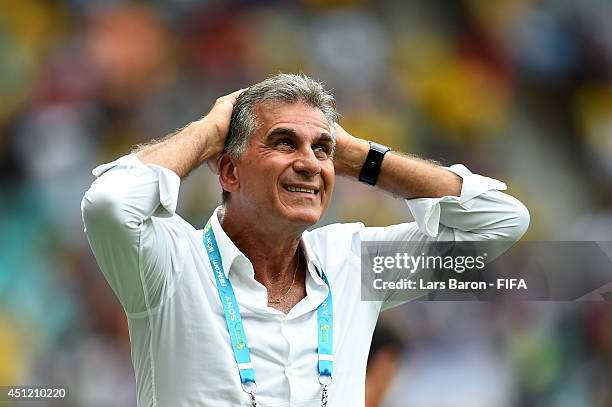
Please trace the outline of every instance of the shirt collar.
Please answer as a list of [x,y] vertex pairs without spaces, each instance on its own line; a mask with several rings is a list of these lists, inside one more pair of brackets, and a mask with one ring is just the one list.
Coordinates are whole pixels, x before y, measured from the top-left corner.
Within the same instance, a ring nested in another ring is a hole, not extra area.
[[[321,272],[322,268],[314,252],[314,251],[310,245],[307,240],[302,237],[301,244],[303,248],[303,252],[307,260],[308,270],[314,269],[315,273],[318,278],[314,278],[318,283],[320,279],[321,284],[325,284],[322,279]],[[315,277],[313,274],[313,278]]]
[[[251,263],[248,259],[236,246],[223,229],[219,220],[219,214],[222,213],[223,207],[218,205],[209,220],[215,236],[221,257],[223,261],[223,267],[226,278],[229,278],[229,273],[235,260],[239,258],[246,260],[246,263]],[[321,266],[312,248],[302,236],[301,245],[303,249],[303,253],[307,259],[308,271],[316,282],[320,285],[325,285],[321,277]]]
[[244,254],[237,248],[233,242],[225,232],[222,227],[219,220],[219,214],[222,213],[223,208],[222,206],[218,206],[213,213],[209,220],[215,236],[223,264],[223,270],[227,279],[233,263],[237,258],[241,257],[248,260]]

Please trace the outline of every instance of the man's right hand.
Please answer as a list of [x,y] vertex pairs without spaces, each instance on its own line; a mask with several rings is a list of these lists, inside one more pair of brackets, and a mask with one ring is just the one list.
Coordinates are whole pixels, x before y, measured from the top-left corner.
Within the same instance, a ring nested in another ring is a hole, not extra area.
[[207,154],[210,158],[206,160],[209,167],[214,173],[218,174],[218,161],[224,149],[225,143],[229,130],[230,122],[234,106],[239,95],[247,89],[245,88],[239,90],[224,96],[218,98],[208,114],[200,120],[204,127],[209,129],[207,136]]
[[241,89],[228,95],[218,98],[209,113],[199,120],[191,123],[171,136],[145,146],[137,151],[138,158],[145,164],[155,164],[170,169],[182,178],[186,177],[191,171],[206,162],[214,173],[218,173],[217,162],[223,151],[230,124],[232,112],[238,97],[245,89]]

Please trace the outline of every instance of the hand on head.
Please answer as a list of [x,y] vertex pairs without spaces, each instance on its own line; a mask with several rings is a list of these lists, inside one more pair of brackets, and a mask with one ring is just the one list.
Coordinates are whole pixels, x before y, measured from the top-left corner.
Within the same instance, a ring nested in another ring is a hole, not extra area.
[[209,137],[210,142],[209,151],[214,151],[214,153],[206,163],[215,174],[219,173],[218,161],[222,155],[229,129],[232,113],[238,97],[248,88],[244,88],[218,98],[208,114],[201,119],[201,121],[206,121],[212,128],[213,137]]

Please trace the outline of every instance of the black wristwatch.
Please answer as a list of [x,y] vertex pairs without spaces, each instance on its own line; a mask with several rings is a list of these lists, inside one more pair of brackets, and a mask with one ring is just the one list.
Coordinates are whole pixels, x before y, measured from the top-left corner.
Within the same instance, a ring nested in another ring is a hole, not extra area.
[[371,141],[368,141],[370,148],[364,164],[362,167],[359,177],[359,181],[366,183],[370,185],[375,185],[379,176],[383,159],[387,152],[391,151],[391,148]]

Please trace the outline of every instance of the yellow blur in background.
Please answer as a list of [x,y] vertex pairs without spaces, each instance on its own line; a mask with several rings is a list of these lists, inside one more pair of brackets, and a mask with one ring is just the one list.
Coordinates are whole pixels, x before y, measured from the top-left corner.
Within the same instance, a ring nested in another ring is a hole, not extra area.
[[[91,168],[127,153],[133,145],[161,137],[206,113],[217,97],[281,71],[302,72],[323,81],[336,95],[342,125],[355,135],[446,164],[463,163],[474,172],[503,180],[531,212],[530,240],[612,240],[612,3],[601,1],[472,0],[442,1],[195,1],[67,1],[3,0],[0,11],[0,384],[66,384],[71,391],[70,406],[135,406],[135,387],[124,314],[100,273],[86,241],[80,215],[80,198],[93,180]],[[386,406],[612,406],[612,310],[607,304],[528,304],[420,303],[404,305],[381,319],[392,326],[408,344],[398,363],[398,374],[382,404]],[[375,226],[411,220],[405,203],[357,183],[339,180],[332,205],[322,223],[360,221]],[[202,167],[182,184],[179,213],[199,228],[220,200],[218,180]]]

